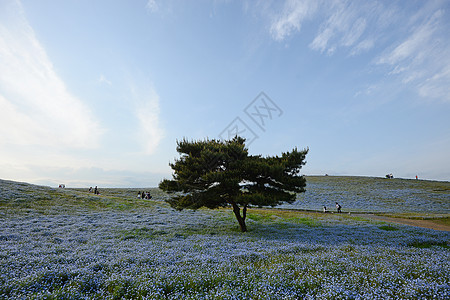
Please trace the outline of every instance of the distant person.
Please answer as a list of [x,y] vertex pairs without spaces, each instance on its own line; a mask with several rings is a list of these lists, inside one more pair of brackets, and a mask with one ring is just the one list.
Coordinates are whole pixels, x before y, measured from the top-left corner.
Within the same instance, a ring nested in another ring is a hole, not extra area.
[[92,193],[93,188],[91,186],[89,189],[89,193]]
[[97,195],[99,194],[98,188],[96,185],[94,189],[94,194]]
[[327,206],[323,205],[323,212],[326,213],[328,212],[326,207]]
[[137,199],[138,197],[140,200],[141,196],[141,192],[139,191],[137,195]]
[[416,180],[418,180],[418,175],[416,175]]
[[337,201],[336,203],[336,208],[338,213],[341,213],[341,206]]

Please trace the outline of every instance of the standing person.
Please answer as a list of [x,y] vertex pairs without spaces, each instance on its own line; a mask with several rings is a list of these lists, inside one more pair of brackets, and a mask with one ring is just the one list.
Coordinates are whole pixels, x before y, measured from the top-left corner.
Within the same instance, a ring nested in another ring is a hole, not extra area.
[[137,195],[138,198],[141,198],[141,192],[139,191]]
[[337,201],[336,203],[336,208],[338,213],[341,213],[341,206]]
[[326,213],[327,213],[327,209],[325,205],[323,205],[323,212]]
[[97,186],[95,186],[94,191],[95,196],[96,195],[99,194]]

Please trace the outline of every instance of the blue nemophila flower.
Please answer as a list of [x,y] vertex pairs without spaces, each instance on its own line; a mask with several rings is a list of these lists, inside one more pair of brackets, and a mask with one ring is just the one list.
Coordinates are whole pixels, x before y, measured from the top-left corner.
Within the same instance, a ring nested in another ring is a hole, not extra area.
[[162,205],[154,209],[145,209],[138,212],[128,211],[87,211],[70,213],[15,215],[0,217],[0,298],[41,298],[45,297],[86,298],[197,299],[334,299],[379,299],[426,298],[447,299],[450,293],[450,272],[448,243],[449,233],[400,226],[398,231],[379,230],[379,225],[356,220],[323,220],[320,226],[286,226],[280,228],[262,225],[246,234],[215,229],[234,225],[233,220],[227,218],[227,213],[199,211],[195,213],[173,211]]

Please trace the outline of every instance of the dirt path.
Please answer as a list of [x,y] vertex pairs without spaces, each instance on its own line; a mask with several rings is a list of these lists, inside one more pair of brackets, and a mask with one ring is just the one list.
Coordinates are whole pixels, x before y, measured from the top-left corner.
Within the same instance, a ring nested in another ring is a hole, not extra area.
[[450,226],[445,225],[441,224],[438,224],[428,220],[418,220],[412,219],[396,218],[390,217],[380,216],[369,214],[357,214],[357,216],[374,220],[402,224],[412,226],[426,228],[435,230],[446,231],[450,231]]

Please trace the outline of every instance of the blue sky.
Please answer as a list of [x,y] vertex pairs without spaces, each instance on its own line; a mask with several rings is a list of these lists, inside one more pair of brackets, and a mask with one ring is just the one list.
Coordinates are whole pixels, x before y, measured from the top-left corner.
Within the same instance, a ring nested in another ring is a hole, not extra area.
[[70,187],[151,187],[172,174],[168,164],[176,158],[176,139],[226,138],[237,131],[248,139],[250,154],[276,155],[296,147],[310,149],[302,174],[383,176],[391,172],[397,177],[450,181],[450,1],[194,1],[104,1],[70,0],[64,1],[0,0],[0,178],[53,186],[63,183]]

